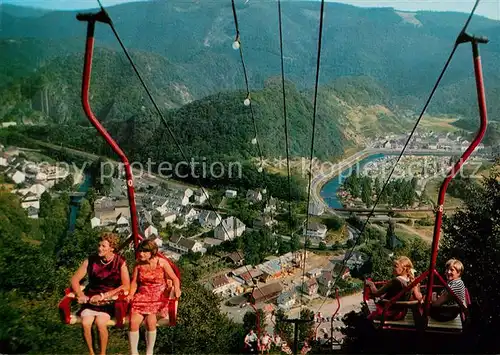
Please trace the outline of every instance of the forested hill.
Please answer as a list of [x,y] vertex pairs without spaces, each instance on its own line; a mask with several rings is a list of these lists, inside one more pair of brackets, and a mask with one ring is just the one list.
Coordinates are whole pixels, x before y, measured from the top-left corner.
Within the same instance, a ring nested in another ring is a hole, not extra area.
[[[164,111],[165,118],[185,153],[190,157],[222,158],[226,157],[247,160],[258,156],[257,146],[251,143],[255,133],[252,114],[253,109],[258,138],[264,157],[286,157],[281,81],[276,78],[269,80],[264,89],[252,92],[252,108],[243,104],[247,94],[242,91],[223,92],[194,101],[179,108]],[[120,96],[100,108],[100,116],[108,130],[127,153],[130,160],[147,161],[148,157],[158,160],[176,160],[181,158],[177,147],[156,113],[149,105],[137,107],[138,97],[131,97],[133,91],[129,89],[125,97]],[[57,143],[99,154],[108,154],[103,140],[96,136],[95,131],[87,122],[82,122],[78,130],[76,122],[71,121],[41,126],[27,127],[23,132],[30,137]],[[293,84],[286,82],[287,115],[289,126],[290,155],[295,156],[309,156],[312,130],[313,106],[308,97],[298,91]],[[347,143],[337,123],[339,116],[344,112],[342,107],[334,105],[323,110],[316,116],[315,143],[314,156],[325,159],[341,155]],[[75,110],[82,110],[76,106],[80,102],[75,97]],[[106,86],[99,90],[104,93]]]
[[[326,2],[320,79],[323,84],[344,76],[369,76],[380,82],[399,106],[404,105],[415,110],[421,107],[453,45],[456,35],[465,21],[467,14],[418,12],[406,13],[387,8],[363,8]],[[231,3],[216,2],[152,1],[113,6],[108,9],[125,43],[129,48],[154,52],[165,57],[178,68],[184,84],[196,83],[191,92],[198,98],[224,90],[242,88],[243,81],[238,53],[230,48],[235,35]],[[237,7],[242,43],[252,88],[261,88],[266,78],[280,74],[280,61],[277,8],[274,2],[237,0]],[[319,3],[306,1],[283,2],[284,55],[287,79],[293,81],[300,89],[313,87],[317,48]],[[78,43],[83,51],[85,25],[76,21],[74,12],[53,12],[33,17],[25,17],[23,9],[10,8],[2,16],[2,30],[0,37],[6,39],[17,39],[27,37],[56,40],[60,43],[68,43],[68,50],[72,50],[70,43]],[[444,113],[456,113],[473,116],[476,111],[470,47],[464,44],[459,49],[429,110]],[[493,97],[500,87],[500,77],[496,74],[500,58],[499,23],[476,15],[471,23],[469,32],[489,36],[492,42],[481,48],[488,93]],[[98,26],[96,34],[97,45],[118,46],[110,30],[103,26]],[[496,101],[490,100],[490,111],[495,112],[498,107]]]
[[[0,117],[3,121],[16,120],[24,116],[30,117],[30,111],[40,111],[53,122],[62,123],[70,121],[78,123],[86,121],[81,106],[81,86],[83,66],[83,54],[69,54],[50,60],[31,74],[24,77],[15,79],[11,84],[1,89],[0,107]],[[91,99],[93,108],[96,113],[109,113],[110,104],[115,103],[113,110],[116,119],[130,117],[134,112],[138,112],[142,106],[149,104],[146,94],[135,75],[132,68],[122,54],[110,49],[100,48],[95,51],[91,85]],[[178,107],[193,99],[182,82],[177,68],[163,57],[154,54],[134,51],[132,55],[137,65],[141,67],[145,79],[153,90],[154,94],[164,108]],[[16,46],[15,42],[11,43],[10,47]]]

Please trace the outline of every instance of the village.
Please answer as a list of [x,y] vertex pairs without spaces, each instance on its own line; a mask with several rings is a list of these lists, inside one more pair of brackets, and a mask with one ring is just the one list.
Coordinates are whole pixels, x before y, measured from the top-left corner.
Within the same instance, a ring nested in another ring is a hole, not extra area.
[[[421,150],[426,149],[431,150],[464,151],[471,143],[457,132],[435,132],[431,130],[427,130],[423,132],[415,132],[407,147],[409,149]],[[369,142],[367,147],[372,148],[399,149],[403,148],[408,138],[407,134],[401,135],[392,134],[390,135],[378,136]],[[478,145],[477,150],[482,150],[486,147],[482,143]]]
[[[285,211],[280,200],[270,197],[264,207],[264,215],[257,217],[249,227],[228,212],[221,212],[205,209],[206,198],[210,191],[178,186],[170,188],[154,179],[140,178],[135,181],[137,193],[136,200],[140,226],[144,237],[155,241],[163,254],[175,261],[184,256],[197,254],[206,261],[208,270],[214,265],[222,263],[224,267],[210,270],[201,281],[204,287],[220,298],[222,308],[234,321],[241,321],[245,311],[249,310],[247,302],[252,301],[270,317],[274,310],[280,309],[291,314],[296,311],[299,304],[308,304],[312,307],[325,297],[329,297],[325,307],[335,303],[332,286],[337,276],[347,282],[353,290],[360,290],[361,281],[351,278],[350,271],[360,267],[368,260],[364,254],[356,252],[342,266],[345,256],[340,249],[334,256],[330,253],[320,255],[310,250],[305,255],[301,249],[281,255],[269,255],[259,265],[246,264],[243,252],[227,252],[207,253],[212,248],[241,237],[248,232],[275,225],[274,214]],[[20,197],[21,204],[30,218],[38,218],[42,193],[59,194],[58,184],[71,176],[72,186],[70,195],[75,202],[85,194],[75,189],[85,183],[85,174],[77,169],[66,169],[56,163],[51,164],[28,159],[22,148],[0,146],[0,174],[10,182],[2,183],[1,187]],[[131,233],[130,211],[126,193],[126,186],[124,180],[112,178],[110,192],[105,196],[97,196],[93,203],[90,224],[93,229],[116,232],[126,239]],[[328,229],[324,224],[311,221],[301,234],[310,236],[317,244],[324,239]],[[250,204],[262,202],[265,191],[248,190],[243,198]],[[219,206],[227,205],[229,200],[238,198],[238,191],[225,190]],[[324,211],[313,205],[311,211],[320,216]]]

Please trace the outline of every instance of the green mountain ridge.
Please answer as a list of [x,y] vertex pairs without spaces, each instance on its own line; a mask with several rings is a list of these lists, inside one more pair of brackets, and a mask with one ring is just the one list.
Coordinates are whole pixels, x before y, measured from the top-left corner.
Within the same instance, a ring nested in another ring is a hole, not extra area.
[[[415,111],[420,109],[449,53],[457,35],[467,16],[460,13],[415,12],[409,17],[402,12],[387,8],[358,8],[353,6],[326,2],[320,81],[325,84],[344,76],[371,76],[389,93],[393,103]],[[168,58],[169,62],[182,68],[179,72],[187,86],[192,83],[191,91],[196,99],[224,90],[235,90],[243,88],[244,82],[238,52],[231,49],[235,31],[230,3],[162,2],[155,1],[114,6],[108,9],[123,40],[128,48],[153,52]],[[251,89],[261,89],[266,79],[280,74],[280,65],[277,9],[274,3],[262,2],[236,1],[241,38]],[[304,1],[294,1],[282,3],[283,19],[285,70],[286,78],[296,84],[299,89],[310,89],[314,83],[318,29],[319,3]],[[9,39],[23,37],[48,38],[66,43],[77,41],[83,50],[85,25],[75,20],[75,12],[66,11],[52,12],[36,18],[14,17],[12,10],[4,19],[4,25],[0,37]],[[459,48],[435,98],[428,112],[475,116],[475,97],[461,87],[473,85],[470,49],[465,44]],[[491,43],[481,47],[488,93],[493,96],[500,86],[500,79],[496,74],[496,68],[500,62],[499,23],[476,15],[470,25],[470,32],[491,37]],[[102,25],[96,31],[96,44],[118,48],[116,41],[109,29]],[[493,100],[490,104],[490,113],[495,113],[499,107]]]
[[[229,158],[248,161],[258,156],[257,146],[251,142],[255,135],[251,109],[243,103],[247,93],[241,91],[230,91],[216,94],[189,103],[179,108],[164,111],[165,118],[174,135],[189,158],[201,158],[219,159]],[[120,96],[101,108],[98,116],[132,161],[146,161],[149,157],[157,161],[178,161],[182,159],[174,142],[150,105],[134,107],[137,98],[126,97],[132,101],[128,115],[124,117],[122,104],[124,97]],[[266,157],[286,157],[282,101],[275,99],[282,96],[281,80],[275,78],[269,80],[264,89],[252,92],[252,106],[257,134],[262,152]],[[27,136],[38,139],[53,142],[99,154],[108,154],[105,143],[95,133],[88,123],[81,122],[82,129],[74,130],[76,122],[66,121],[55,124],[49,120],[49,124],[45,126],[26,127],[23,131]],[[289,131],[290,153],[294,156],[308,156],[310,152],[310,145],[312,130],[313,106],[306,96],[298,91],[292,83],[287,83],[286,90]],[[325,159],[342,155],[345,146],[349,145],[337,124],[337,115],[343,111],[324,110],[316,116],[315,156]],[[106,91],[104,84],[99,91]]]
[[[50,118],[49,122],[61,123],[73,121],[80,124],[86,121],[81,105],[81,86],[83,66],[83,56],[79,54],[71,54],[50,60],[46,65],[38,69],[36,73],[23,79],[18,79],[8,87],[2,90],[0,116],[3,121],[15,120],[25,116],[29,117],[32,112],[40,111]],[[132,68],[121,53],[105,48],[97,48],[93,62],[91,85],[91,101],[92,107],[97,113],[109,106],[113,102],[113,116],[117,119],[125,119],[145,106],[149,106],[149,101]],[[193,99],[178,73],[181,68],[173,65],[164,58],[158,55],[133,51],[132,56],[135,62],[142,68],[142,74],[163,108],[179,107]]]

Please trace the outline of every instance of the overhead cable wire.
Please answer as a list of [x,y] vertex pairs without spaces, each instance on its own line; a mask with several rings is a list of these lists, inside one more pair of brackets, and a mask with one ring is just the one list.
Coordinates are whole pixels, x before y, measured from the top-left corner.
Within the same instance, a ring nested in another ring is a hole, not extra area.
[[[304,242],[303,263],[302,282],[306,281],[305,280],[305,268],[307,253],[308,232],[309,222],[309,209],[311,192],[312,178],[312,167],[314,151],[315,132],[317,111],[317,98],[318,92],[321,57],[322,36],[323,30],[323,25],[325,1],[321,0],[320,14],[319,27],[318,44],[316,68],[316,73],[314,94],[313,101],[313,118],[312,125],[311,146],[310,153],[309,172],[308,170],[309,178],[308,184],[307,209],[307,214],[305,226],[304,228],[305,232]],[[301,305],[303,298],[303,293],[301,293]]]
[[[129,61],[135,73],[142,85],[162,122],[169,133],[180,153],[184,161],[189,161],[180,144],[177,140],[164,116],[144,80],[139,72],[137,67],[115,28],[108,14],[110,20],[109,24],[124,53]],[[198,176],[194,176],[198,185],[205,196],[208,203],[213,211],[217,213],[217,209],[212,204],[210,197],[203,186]],[[225,235],[230,236],[221,218],[220,226],[223,228]],[[102,11],[107,14],[107,12],[102,4],[100,0],[97,0]],[[262,294],[264,294],[252,277],[251,279],[253,283]],[[241,259],[244,258],[238,250],[236,252]],[[247,265],[244,265],[249,275],[251,275]]]
[[279,31],[280,39],[280,51],[281,69],[282,87],[283,105],[284,125],[285,135],[286,157],[287,168],[288,188],[288,209],[289,227],[291,231],[292,225],[292,212],[291,203],[292,199],[291,182],[290,158],[289,151],[288,122],[287,115],[286,94],[285,81],[284,58],[283,44],[282,21],[281,0],[277,0],[278,8]]
[[250,110],[251,117],[254,130],[254,138],[251,143],[256,145],[259,156],[260,163],[259,164],[258,171],[263,173],[264,186],[267,184],[267,179],[266,174],[264,168],[264,158],[261,147],[259,139],[257,126],[250,92],[249,85],[248,75],[245,63],[242,46],[241,45],[241,40],[239,28],[238,19],[236,8],[234,0],[231,0],[232,4],[232,8],[236,33],[236,38],[233,44],[233,49],[239,50],[241,64],[242,66],[245,82],[246,94],[246,98],[244,101],[245,106],[249,106]]
[[[373,215],[376,207],[398,164],[401,159],[415,132],[435,93],[460,43],[459,40],[461,34],[465,32],[473,16],[476,9],[479,4],[480,0],[476,0],[476,1],[469,15],[454,44],[453,48],[432,89],[430,94],[425,103],[405,144],[392,168],[390,173],[383,186],[365,222],[349,252],[345,254],[340,271],[334,281],[329,290],[333,289],[345,270],[347,261],[351,258],[355,248],[361,240],[361,236],[366,228],[370,219]],[[325,303],[327,298],[326,296],[318,309],[318,313]]]

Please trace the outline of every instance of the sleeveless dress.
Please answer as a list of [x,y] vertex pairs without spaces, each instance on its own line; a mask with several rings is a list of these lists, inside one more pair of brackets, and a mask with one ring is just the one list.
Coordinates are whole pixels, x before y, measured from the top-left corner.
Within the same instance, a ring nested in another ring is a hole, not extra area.
[[[403,277],[396,277],[391,280],[391,284],[384,295],[383,299],[390,300],[398,294],[405,288],[410,284],[409,280]],[[398,320],[402,319],[406,316],[407,308],[396,305],[392,305],[385,313],[385,320]],[[376,303],[376,310],[371,313],[368,317],[368,319],[381,319],[384,313],[385,303]],[[408,301],[411,297],[411,290],[402,296],[398,301]]]
[[151,269],[147,267],[149,265],[139,265],[137,278],[138,288],[132,302],[131,310],[136,313],[143,314],[158,314],[165,319],[168,315],[168,302],[166,302],[167,298],[164,294],[167,287],[166,281],[166,277],[164,269],[157,260],[155,267]]
[[[89,283],[84,291],[85,295],[91,298],[92,296],[107,292],[117,288],[121,286],[121,268],[125,260],[119,255],[115,254],[113,260],[108,264],[103,264],[100,257],[96,254],[89,257],[87,271]],[[107,313],[111,316],[114,316],[114,303],[102,305],[95,305],[88,303],[83,305],[79,312],[79,314],[86,309],[90,309],[99,312],[103,312]]]

